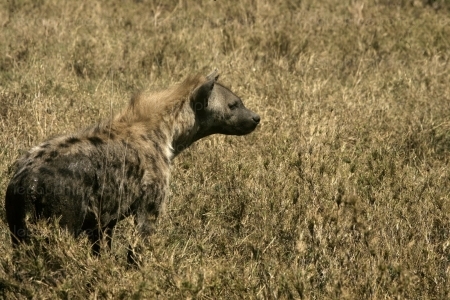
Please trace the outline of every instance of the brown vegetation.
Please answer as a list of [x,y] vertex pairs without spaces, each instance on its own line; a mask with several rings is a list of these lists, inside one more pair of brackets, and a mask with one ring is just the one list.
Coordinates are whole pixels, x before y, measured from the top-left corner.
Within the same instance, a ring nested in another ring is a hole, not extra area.
[[13,252],[2,208],[0,227],[0,296],[7,298],[181,298],[232,299],[253,298],[444,299],[450,296],[450,31],[450,6],[448,1],[309,1],[283,1],[247,0],[230,3],[223,1],[90,1],[22,0],[0,2],[0,203],[1,207],[14,160],[22,153],[51,135],[72,132],[116,114],[138,88],[162,89],[182,80],[188,73],[208,73],[214,66],[246,105],[261,115],[262,123],[255,133],[244,137],[213,136],[196,144],[176,157],[166,215],[158,221],[157,231],[146,249],[142,269],[129,269],[123,256],[127,242],[132,239],[132,220],[121,221],[111,249],[98,258],[91,255],[87,238],[74,239],[54,226],[43,226],[33,245]]

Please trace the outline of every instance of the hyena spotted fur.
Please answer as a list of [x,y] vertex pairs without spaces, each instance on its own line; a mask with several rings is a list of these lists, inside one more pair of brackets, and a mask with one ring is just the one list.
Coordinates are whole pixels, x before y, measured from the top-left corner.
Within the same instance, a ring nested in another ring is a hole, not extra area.
[[180,152],[196,141],[211,134],[245,135],[253,131],[260,121],[260,117],[245,107],[241,100],[227,88],[217,82],[218,76],[216,71],[207,76],[191,76],[173,88],[155,94],[143,94],[133,97],[124,111],[110,120],[72,135],[55,137],[33,148],[16,162],[14,174],[7,188],[5,202],[7,220],[14,245],[29,239],[28,222],[35,222],[39,219],[59,218],[59,224],[76,236],[83,232],[87,233],[93,245],[93,250],[98,253],[100,241],[104,235],[110,244],[113,229],[117,222],[130,215],[135,215],[136,229],[144,239],[151,234],[155,220],[163,209],[169,185],[171,162]]

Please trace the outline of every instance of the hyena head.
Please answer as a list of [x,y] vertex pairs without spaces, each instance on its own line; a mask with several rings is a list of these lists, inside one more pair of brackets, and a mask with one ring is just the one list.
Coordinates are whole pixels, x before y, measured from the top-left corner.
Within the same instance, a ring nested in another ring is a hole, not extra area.
[[211,134],[244,135],[251,133],[256,128],[260,121],[260,116],[245,107],[241,99],[227,88],[217,82],[218,77],[217,70],[206,77],[207,81],[198,87],[192,94],[192,104],[200,126],[197,138],[201,138]]

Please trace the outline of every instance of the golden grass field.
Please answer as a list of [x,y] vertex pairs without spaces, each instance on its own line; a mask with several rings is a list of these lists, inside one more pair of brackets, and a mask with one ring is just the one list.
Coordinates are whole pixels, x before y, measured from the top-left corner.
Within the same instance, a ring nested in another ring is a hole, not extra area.
[[[232,1],[118,1],[0,0],[0,298],[9,299],[355,299],[450,299],[450,1],[368,0],[280,1],[254,0]],[[3,207],[5,190],[12,173],[11,166],[18,156],[50,136],[77,131],[118,113],[135,91],[146,88],[158,91],[176,83],[191,73],[208,73],[218,67],[222,82],[236,92],[248,107],[262,116],[260,128],[248,136],[213,136],[198,142],[175,159],[166,214],[159,219],[157,231],[144,251],[142,268],[130,268],[126,262],[126,244],[134,236],[131,220],[124,220],[116,230],[111,251],[105,250],[100,257],[92,256],[87,238],[74,239],[54,226],[43,226],[33,245],[12,250]]]

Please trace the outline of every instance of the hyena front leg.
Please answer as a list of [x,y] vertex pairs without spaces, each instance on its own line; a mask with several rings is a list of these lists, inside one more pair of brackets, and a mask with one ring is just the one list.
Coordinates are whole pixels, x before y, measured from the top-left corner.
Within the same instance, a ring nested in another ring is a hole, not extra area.
[[88,236],[92,246],[92,253],[97,256],[100,255],[101,244],[103,240],[105,240],[109,249],[110,250],[111,250],[112,242],[112,237],[114,229],[114,228],[117,222],[117,220],[113,220],[104,228],[98,228],[91,230],[89,230]]
[[141,201],[140,206],[136,210],[134,219],[135,229],[138,235],[133,244],[129,246],[127,258],[129,264],[138,265],[142,261],[139,257],[142,252],[142,247],[149,244],[149,237],[153,234],[157,219],[163,207],[163,202],[166,194],[165,189],[159,189],[153,187],[149,189],[146,189],[147,193],[145,196],[146,200]]
[[156,209],[155,211],[138,214],[134,218],[137,234],[138,232],[138,236],[128,248],[127,260],[129,264],[134,265],[139,265],[142,260],[141,256],[142,250],[144,246],[149,244],[149,237],[153,234],[157,217],[159,213]]

